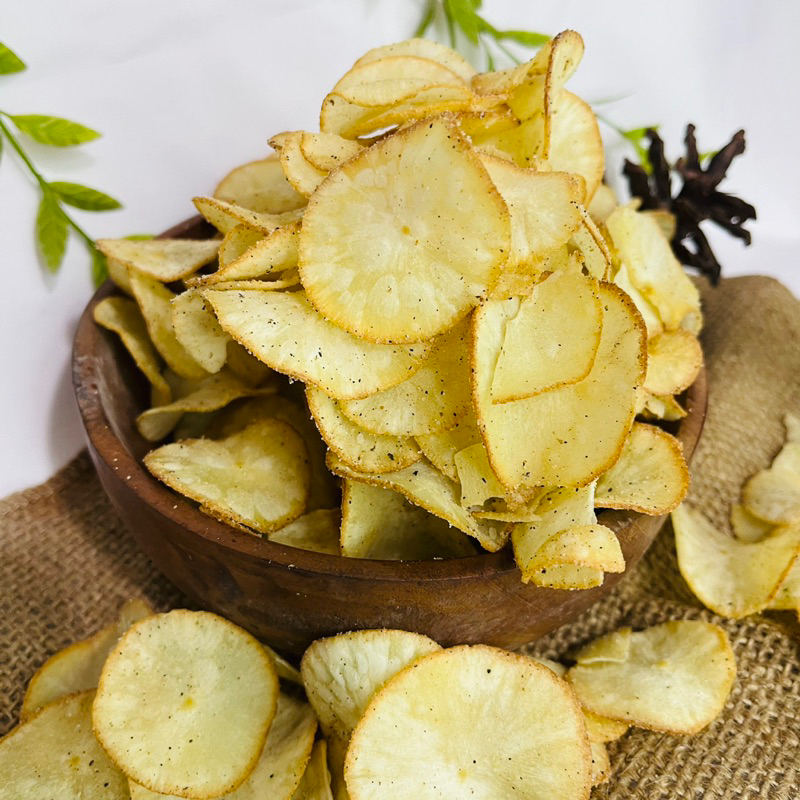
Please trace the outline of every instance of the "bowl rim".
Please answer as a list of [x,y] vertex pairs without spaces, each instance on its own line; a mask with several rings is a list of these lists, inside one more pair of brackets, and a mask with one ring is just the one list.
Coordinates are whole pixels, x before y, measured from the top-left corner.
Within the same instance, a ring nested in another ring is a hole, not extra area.
[[[99,361],[94,355],[99,337],[107,334],[94,323],[93,312],[98,302],[120,291],[108,279],[94,294],[80,317],[73,342],[72,365],[73,386],[80,414],[90,446],[108,470],[124,476],[129,489],[154,510],[191,534],[255,560],[269,562],[297,572],[357,580],[389,581],[408,580],[431,582],[485,577],[519,570],[508,546],[497,552],[439,560],[409,561],[363,559],[323,553],[291,547],[231,527],[203,513],[186,499],[154,478],[117,437],[105,412],[98,387],[102,379]],[[687,462],[691,459],[704,425],[708,397],[706,369],[704,365],[686,396],[687,416],[682,420],[676,435],[682,443]],[[164,232],[159,238],[202,238],[203,217],[192,217]],[[599,522],[613,515],[634,521],[647,515],[632,511],[603,511],[598,516]]]

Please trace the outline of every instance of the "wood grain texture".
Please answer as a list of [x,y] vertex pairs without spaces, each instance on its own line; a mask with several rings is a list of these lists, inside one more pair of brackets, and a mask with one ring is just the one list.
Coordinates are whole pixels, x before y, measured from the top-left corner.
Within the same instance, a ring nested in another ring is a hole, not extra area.
[[[115,335],[95,326],[92,316],[94,305],[117,290],[109,282],[98,290],[80,320],[74,343],[73,382],[91,456],[103,486],[122,519],[148,557],[180,589],[204,607],[224,615],[282,651],[299,654],[316,638],[347,630],[384,627],[407,629],[427,634],[444,645],[481,642],[514,649],[573,619],[606,593],[625,575],[607,575],[602,587],[578,591],[548,590],[523,583],[509,548],[501,552],[443,561],[405,562],[350,559],[287,547],[231,528],[207,516],[151,476],[140,461],[151,446],[135,430],[135,415],[146,406],[147,386]],[[646,551],[666,519],[632,512],[604,511],[598,519],[618,533],[629,571]],[[689,459],[701,434],[707,402],[706,376],[703,370],[685,397],[688,415],[675,430]],[[210,229],[198,216],[164,233],[167,237],[206,238]]]

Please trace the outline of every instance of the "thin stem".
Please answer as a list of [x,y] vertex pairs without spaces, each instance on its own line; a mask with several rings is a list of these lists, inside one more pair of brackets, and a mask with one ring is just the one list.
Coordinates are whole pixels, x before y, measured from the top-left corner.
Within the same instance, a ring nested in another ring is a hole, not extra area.
[[514,63],[518,65],[521,63],[519,58],[514,55],[506,46],[504,46],[500,40],[496,38],[494,41],[496,46]]
[[435,12],[436,0],[428,0],[423,16],[419,25],[414,33],[414,37],[417,38],[423,36],[434,19]]
[[73,231],[80,236],[91,250],[95,249],[94,241],[64,210],[62,205],[48,182],[37,169],[17,139],[2,118],[4,116],[10,118],[8,112],[0,111],[0,131],[36,180],[44,194],[51,196],[58,206],[60,211]]
[[455,50],[457,46],[455,27],[454,21],[447,8],[446,2],[443,2],[442,6],[445,16],[451,48]]

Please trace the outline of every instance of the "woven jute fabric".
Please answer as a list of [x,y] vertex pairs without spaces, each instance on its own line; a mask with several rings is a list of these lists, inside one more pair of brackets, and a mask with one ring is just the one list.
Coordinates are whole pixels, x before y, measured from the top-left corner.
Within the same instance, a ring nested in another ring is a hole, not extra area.
[[[728,630],[737,658],[738,676],[723,714],[707,729],[695,737],[678,737],[634,729],[609,747],[614,772],[609,782],[593,790],[594,799],[678,800],[703,798],[793,800],[800,798],[800,630],[792,615],[755,616],[739,621],[721,620],[698,604],[678,573],[671,529],[667,525],[640,564],[615,591],[576,620],[525,649],[536,655],[560,658],[593,638],[626,624],[638,628],[677,618],[714,620]],[[15,724],[25,685],[38,665],[55,651],[110,622],[125,599],[144,596],[159,610],[187,604],[184,598],[141,555],[106,500],[85,453],[43,485],[0,501],[0,734]],[[710,402],[705,430],[694,460],[690,501],[720,525],[726,526],[731,502],[736,502],[744,479],[770,462],[783,440],[782,417],[786,411],[800,412],[800,303],[777,282],[760,276],[726,280],[716,289],[703,288],[706,327],[703,339],[710,385]]]

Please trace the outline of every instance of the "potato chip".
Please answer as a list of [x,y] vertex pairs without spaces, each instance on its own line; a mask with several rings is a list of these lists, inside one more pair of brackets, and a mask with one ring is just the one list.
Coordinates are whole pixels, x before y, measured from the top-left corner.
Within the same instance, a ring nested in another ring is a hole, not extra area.
[[282,168],[289,183],[303,196],[310,197],[327,175],[326,171],[321,170],[312,165],[305,157],[300,145],[303,134],[301,131],[284,133],[279,140],[276,136],[270,140],[270,145],[278,149]]
[[122,638],[104,665],[92,711],[93,728],[104,749],[134,782],[162,795],[178,792],[185,798],[214,798],[238,788],[255,769],[276,712],[279,691],[276,671],[260,643],[243,629],[211,613],[180,610],[148,617],[133,626]]
[[300,275],[310,301],[324,316],[353,334],[377,342],[410,342],[423,340],[447,330],[467,314],[498,278],[501,265],[507,256],[510,239],[508,210],[452,118],[438,118],[409,128],[370,147],[331,176],[309,202],[300,237]]
[[128,800],[127,780],[112,762],[93,735],[91,712],[94,691],[87,691],[61,698],[42,709],[31,719],[15,728],[0,741],[0,773],[4,798],[11,800],[41,800],[46,797],[61,800]]
[[465,81],[469,81],[475,73],[474,68],[460,55],[452,49],[433,41],[419,38],[414,38],[409,40],[378,47],[368,51],[355,62],[354,67],[389,57],[400,56],[412,56],[432,60],[446,67]]
[[219,325],[210,306],[198,289],[190,289],[178,295],[171,301],[172,311],[172,327],[177,340],[196,362],[209,373],[217,373],[227,361],[227,348],[232,339]]
[[[732,687],[736,672],[734,655],[725,631],[716,625],[694,620],[672,621],[637,632],[622,632],[629,646],[624,660],[601,660],[595,656],[588,664],[580,651],[575,656],[577,663],[566,675],[582,705],[595,713],[653,730],[682,734],[695,734],[711,723],[722,710]],[[616,632],[602,638],[609,639],[621,634]]]
[[584,188],[580,180],[573,175],[562,172],[538,172],[520,167],[504,159],[482,153],[479,158],[508,208],[511,222],[511,250],[508,263],[525,261],[555,247],[565,244],[580,225],[579,202],[583,199]]
[[601,338],[603,311],[596,281],[579,273],[555,272],[535,285],[531,295],[509,303],[503,343],[496,364],[490,391],[492,403],[502,403],[527,398],[558,387],[576,383],[589,375],[594,364]]
[[800,443],[788,442],[774,460],[770,468],[759,472],[749,478],[742,490],[743,502],[749,512],[764,521],[777,525],[795,523],[800,523]]
[[409,377],[421,366],[430,351],[429,344],[395,345],[376,344],[356,338],[318,314],[302,292],[218,291],[207,290],[205,296],[211,303],[223,328],[251,352],[274,369],[317,386],[331,396],[340,399],[360,398],[395,385]]
[[447,430],[425,435],[416,436],[416,440],[426,458],[441,472],[451,480],[456,482],[459,480],[455,460],[456,453],[474,444],[481,442],[481,435],[471,409],[458,421],[457,425]]
[[234,228],[240,225],[245,225],[256,231],[268,234],[281,227],[291,224],[303,218],[304,208],[300,208],[276,214],[264,212],[253,211],[237,205],[213,198],[203,197],[194,197],[193,202],[198,211],[207,221],[225,235]]
[[158,405],[169,403],[172,397],[171,389],[162,375],[160,357],[149,337],[145,321],[135,302],[126,298],[116,296],[105,298],[96,305],[93,312],[93,319],[99,325],[117,334],[139,369],[150,382],[152,389],[152,402]]
[[507,322],[517,305],[512,301],[491,301],[477,310],[473,318],[473,396],[480,427],[495,475],[510,489],[521,487],[585,485],[608,469],[617,459],[633,421],[637,387],[643,381],[645,368],[645,332],[643,323],[632,302],[621,290],[611,284],[599,283],[598,293],[604,307],[601,339],[591,372],[582,381],[557,388],[526,399],[499,404],[492,403],[491,389],[496,363],[502,348]]
[[465,320],[433,341],[430,356],[410,378],[388,389],[361,399],[341,401],[341,411],[357,424],[372,433],[396,436],[418,436],[453,427],[468,411],[471,401],[471,391],[468,360],[468,343],[469,327]]
[[[256,766],[247,778],[237,789],[222,796],[218,800],[291,800],[309,760],[317,725],[313,712],[308,704],[282,693],[278,697],[276,713],[269,730],[265,745]],[[180,795],[166,795],[154,792],[130,781],[131,800],[180,800]]]
[[186,440],[165,445],[147,454],[144,459],[145,465],[151,473],[176,491],[202,504],[204,509],[213,511],[223,520],[231,520],[263,533],[277,530],[301,515],[305,510],[309,494],[310,472],[307,449],[300,435],[286,423],[276,419],[265,419],[221,440]]
[[165,283],[173,282],[187,277],[215,259],[220,245],[219,240],[213,239],[198,240],[182,239],[164,239],[132,240],[124,239],[99,239],[96,243],[98,249],[109,258]]
[[331,789],[331,776],[328,770],[327,761],[327,748],[325,740],[317,740],[314,744],[306,769],[291,800],[333,800],[333,795]]
[[306,203],[306,198],[301,195],[289,184],[284,175],[278,159],[274,155],[266,159],[250,162],[234,169],[220,182],[213,194],[214,198],[259,213],[280,214],[302,208]]
[[21,720],[25,720],[42,707],[64,696],[96,688],[104,662],[118,639],[131,624],[153,613],[153,609],[145,601],[131,600],[121,609],[118,620],[85,640],[74,643],[51,656],[35,672],[27,688],[20,713]]
[[460,505],[460,488],[424,460],[397,472],[370,475],[356,472],[350,469],[333,453],[328,454],[328,464],[331,470],[341,477],[391,489],[404,495],[414,504],[445,520],[459,530],[477,539],[483,548],[492,552],[500,550],[508,540],[508,530],[502,525],[476,519]]
[[670,245],[654,220],[626,206],[619,206],[607,220],[606,224],[620,259],[627,267],[630,280],[652,305],[666,330],[678,330],[689,316],[700,314],[700,300],[698,291],[672,252]]
[[371,433],[354,422],[343,413],[339,403],[318,389],[308,385],[306,395],[311,412],[323,438],[330,448],[350,467],[355,470],[368,473],[379,473],[402,469],[418,461],[422,456],[413,438]]
[[499,481],[492,471],[484,444],[479,442],[456,453],[454,459],[458,480],[461,487],[461,504],[464,508],[481,507],[488,501],[494,498],[505,499],[505,488]]
[[474,555],[476,551],[469,538],[445,521],[412,504],[402,495],[392,490],[345,479],[342,505],[341,552],[346,557],[411,561]]
[[731,508],[731,513],[730,517],[731,527],[736,538],[744,542],[756,542],[760,541],[773,532],[776,526],[771,523],[765,522],[749,512],[745,506],[738,504],[734,504]]
[[679,506],[689,489],[689,473],[680,442],[659,428],[641,423],[634,423],[617,462],[598,479],[595,497],[595,507],[602,508],[629,509],[652,515],[668,513]]
[[554,171],[575,173],[585,180],[585,192],[584,203],[589,203],[595,191],[602,181],[605,167],[604,150],[598,127],[597,119],[589,106],[577,96],[563,89],[559,94],[553,105],[549,123],[549,149],[546,155],[547,164]]
[[268,537],[271,541],[297,548],[335,555],[340,555],[339,538],[341,520],[340,509],[317,509],[299,517],[283,527],[270,533]]
[[245,383],[228,370],[222,370],[197,382],[190,391],[167,405],[153,407],[141,413],[136,420],[137,428],[143,437],[151,442],[159,441],[168,435],[186,412],[207,412],[219,410],[238,398],[274,391],[274,387],[270,388],[256,389]]
[[172,317],[172,300],[177,296],[160,282],[142,273],[134,272],[131,276],[131,284],[132,290],[146,324],[151,341],[167,364],[175,373],[186,378],[201,378],[208,375],[207,371],[190,355],[176,337]]
[[210,286],[225,282],[271,277],[297,266],[298,254],[297,245],[300,227],[299,221],[281,227],[266,235],[254,232],[261,238],[235,258],[220,266],[219,270],[196,281],[195,285]]
[[800,553],[800,525],[778,528],[772,535],[759,542],[742,542],[718,530],[695,509],[685,504],[671,513],[680,571],[693,593],[704,605],[722,616],[738,619],[762,610],[769,604]]
[[312,166],[327,173],[339,168],[344,162],[359,154],[364,147],[359,143],[334,134],[303,132],[300,141],[300,146],[304,157]]
[[346,786],[353,800],[461,797],[588,798],[591,763],[581,711],[565,683],[531,658],[479,645],[457,647],[431,654],[395,676],[374,696],[352,736],[345,767]]
[[342,773],[347,745],[350,735],[376,691],[380,690],[394,675],[423,656],[442,650],[436,642],[420,634],[396,630],[365,630],[340,635],[315,641],[306,651],[301,662],[301,672],[309,701],[317,715],[322,730],[328,741],[328,757],[332,772],[334,797],[346,797]]
[[339,505],[341,496],[335,479],[328,469],[326,463],[327,448],[321,438],[308,410],[282,396],[261,396],[235,404],[221,414],[219,422],[211,427],[208,434],[213,438],[224,438],[240,431],[251,424],[267,419],[274,418],[284,421],[300,434],[307,448],[311,469],[310,493],[305,512],[309,512],[319,509],[329,509]]
[[679,394],[692,385],[703,364],[703,355],[697,337],[683,329],[661,333],[648,341],[648,356],[647,371],[643,388],[654,395],[670,395]]

